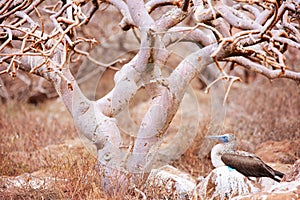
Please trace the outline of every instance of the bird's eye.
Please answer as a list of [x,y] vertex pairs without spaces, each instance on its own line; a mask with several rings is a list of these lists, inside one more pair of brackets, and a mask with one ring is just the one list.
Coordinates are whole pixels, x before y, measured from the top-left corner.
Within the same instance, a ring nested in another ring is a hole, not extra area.
[[225,143],[229,142],[228,137],[227,136],[223,136],[222,138],[222,142]]

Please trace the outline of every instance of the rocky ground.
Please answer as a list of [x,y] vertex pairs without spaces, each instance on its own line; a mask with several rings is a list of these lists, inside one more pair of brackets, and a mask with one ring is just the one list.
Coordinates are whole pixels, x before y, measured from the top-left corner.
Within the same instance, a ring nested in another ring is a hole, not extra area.
[[[105,199],[109,198],[101,191],[101,184],[96,167],[95,147],[90,144],[77,133],[70,116],[65,109],[60,100],[55,99],[36,105],[22,104],[14,102],[9,102],[1,105],[0,122],[0,199]],[[284,179],[289,182],[271,186],[254,195],[246,195],[237,197],[241,199],[293,199],[299,198],[300,192],[299,162],[300,152],[300,123],[299,119],[300,111],[300,95],[298,86],[294,82],[286,80],[280,80],[272,82],[260,77],[255,77],[251,84],[238,83],[233,86],[226,104],[226,116],[221,132],[234,132],[239,140],[239,148],[245,150],[254,152],[273,167],[288,174]],[[211,127],[211,96],[202,91],[200,82],[195,80],[192,85],[197,98],[200,117],[196,136],[191,145],[182,156],[170,162],[170,166],[163,169],[167,172],[162,174],[153,171],[155,177],[164,177],[167,182],[174,178],[175,190],[172,184],[163,189],[162,185],[167,186],[166,182],[158,183],[154,181],[144,188],[137,188],[125,195],[115,194],[114,199],[142,199],[146,197],[150,199],[167,198],[187,198],[181,191],[187,191],[189,195],[201,197],[203,193],[198,190],[206,182],[206,187],[200,190],[212,191],[216,189],[215,180],[217,176],[217,171],[213,171],[208,154],[200,160],[198,156],[201,148],[205,143],[205,135]],[[147,101],[141,97],[130,106],[132,118],[136,124],[147,108]],[[170,128],[169,132],[176,132],[185,120],[192,120],[193,115],[188,115],[192,118],[176,117]],[[184,187],[188,185],[197,189],[193,190]],[[212,197],[213,193],[206,193],[207,197]]]

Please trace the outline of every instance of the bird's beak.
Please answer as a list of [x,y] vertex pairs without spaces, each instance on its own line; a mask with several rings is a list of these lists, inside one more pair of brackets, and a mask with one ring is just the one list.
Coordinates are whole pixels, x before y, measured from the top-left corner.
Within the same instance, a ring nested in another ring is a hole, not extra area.
[[206,138],[211,139],[217,140],[221,142],[223,142],[223,140],[224,136],[222,135],[219,135],[215,136],[206,136]]

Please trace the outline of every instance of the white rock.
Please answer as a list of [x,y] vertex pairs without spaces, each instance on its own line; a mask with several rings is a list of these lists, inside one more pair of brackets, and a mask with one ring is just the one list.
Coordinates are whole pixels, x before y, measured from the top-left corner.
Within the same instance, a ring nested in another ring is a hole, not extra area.
[[169,165],[167,165],[157,169],[153,169],[150,174],[147,180],[146,184],[148,184],[153,190],[157,190],[161,188],[162,188],[169,194],[173,197],[176,196],[178,200],[179,199],[189,199],[193,191],[196,186],[196,181],[187,173],[181,171]]
[[252,193],[256,193],[260,191],[259,185],[254,181],[250,180],[237,171],[226,166],[222,166],[214,169],[203,181],[198,184],[194,192],[195,198],[200,199],[230,199],[235,196],[246,195]]

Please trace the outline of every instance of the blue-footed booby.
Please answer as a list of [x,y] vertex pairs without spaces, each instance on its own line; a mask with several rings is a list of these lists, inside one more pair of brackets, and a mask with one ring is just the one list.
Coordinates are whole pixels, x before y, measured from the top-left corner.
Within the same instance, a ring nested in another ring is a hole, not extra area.
[[227,166],[234,169],[242,174],[247,177],[268,177],[280,183],[280,180],[284,174],[280,172],[275,170],[262,161],[257,155],[248,152],[242,151],[236,151],[237,144],[236,137],[232,134],[223,134],[225,135],[212,136],[208,136],[205,138],[215,139],[219,140],[221,143],[214,146],[211,152],[211,157],[212,163],[214,167]]

